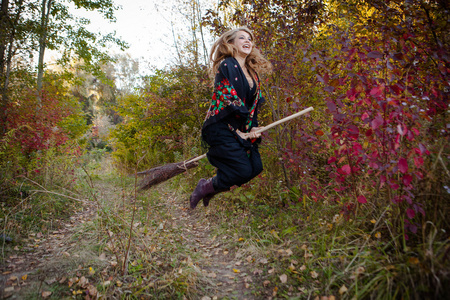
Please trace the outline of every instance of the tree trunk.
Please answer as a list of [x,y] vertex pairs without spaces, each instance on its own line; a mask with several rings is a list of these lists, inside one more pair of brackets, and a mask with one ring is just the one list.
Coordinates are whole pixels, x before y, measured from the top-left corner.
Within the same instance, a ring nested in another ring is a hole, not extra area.
[[41,29],[39,43],[39,51],[38,72],[37,83],[38,101],[41,102],[41,94],[43,85],[44,63],[44,57],[46,46],[48,30],[49,17],[53,0],[42,0],[41,15]]
[[6,29],[10,26],[8,26],[8,12],[9,0],[2,0],[1,4],[0,19],[0,73],[0,78],[4,79],[3,78],[5,67],[5,56],[7,45],[7,36],[8,30]]
[[0,125],[1,129],[0,136],[1,138],[6,132],[6,102],[7,104],[5,85],[6,81],[5,70],[6,61],[5,63],[5,56],[7,44],[8,12],[9,0],[2,0],[1,4],[0,19],[0,93],[1,100],[0,109]]

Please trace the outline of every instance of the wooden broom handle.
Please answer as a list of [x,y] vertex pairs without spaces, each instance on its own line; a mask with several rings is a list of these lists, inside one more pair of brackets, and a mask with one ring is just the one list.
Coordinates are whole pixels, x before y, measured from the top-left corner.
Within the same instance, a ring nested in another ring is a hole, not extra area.
[[[298,117],[304,114],[313,110],[313,107],[309,107],[301,111],[289,116],[274,122],[255,131],[257,133],[261,133],[278,125]],[[207,154],[203,154],[190,160],[185,162],[185,164],[191,163],[202,159],[207,156],[205,155]]]
[[298,117],[314,109],[312,108],[314,107],[310,107],[294,114],[279,120],[274,122],[255,131],[257,133],[261,133],[276,126],[280,124],[288,121]]

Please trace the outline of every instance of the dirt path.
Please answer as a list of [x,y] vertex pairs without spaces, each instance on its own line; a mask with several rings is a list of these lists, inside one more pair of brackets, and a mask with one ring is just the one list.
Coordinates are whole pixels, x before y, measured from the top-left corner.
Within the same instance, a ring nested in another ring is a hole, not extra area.
[[[105,289],[100,291],[103,284],[110,279],[113,284],[119,280],[125,281],[110,264],[113,259],[112,253],[99,257],[99,253],[83,247],[83,236],[86,236],[86,226],[98,218],[96,203],[82,203],[82,209],[67,220],[57,225],[58,230],[52,230],[45,234],[32,234],[9,254],[0,268],[0,299],[69,299],[78,294],[85,299],[96,299],[97,295],[105,294]],[[251,269],[254,259],[250,257],[243,257],[235,247],[231,246],[229,242],[232,237],[225,234],[215,235],[218,224],[214,217],[214,204],[209,208],[198,207],[195,211],[188,208],[187,198],[171,191],[161,193],[160,199],[156,199],[156,209],[152,212],[153,216],[163,215],[164,222],[171,223],[171,228],[176,228],[186,255],[194,257],[190,266],[196,270],[199,280],[194,288],[196,296],[188,296],[189,299],[256,299],[252,294],[255,276]],[[95,187],[100,201],[123,201],[121,188],[100,181]],[[90,266],[95,264],[97,275],[90,274]],[[115,291],[113,299],[119,299],[121,293]]]
[[96,211],[94,203],[86,202],[82,204],[82,209],[65,221],[58,222],[57,226],[59,230],[53,230],[46,234],[30,234],[29,237],[21,242],[21,246],[14,246],[14,254],[9,255],[0,266],[0,297],[3,299],[7,298],[12,299],[21,299],[25,298],[36,299],[51,296],[51,290],[50,286],[56,282],[63,284],[67,283],[68,278],[64,274],[66,269],[69,269],[76,261],[84,259],[78,253],[75,257],[71,257],[72,250],[77,244],[72,237],[79,231],[79,225],[84,223],[94,218]]
[[202,273],[210,279],[210,285],[204,287],[205,293],[205,299],[221,299],[225,297],[228,299],[255,299],[251,294],[251,288],[253,280],[250,269],[247,265],[252,258],[243,259],[239,255],[236,249],[229,249],[223,241],[228,236],[215,236],[212,232],[212,227],[216,225],[210,222],[208,214],[208,209],[215,209],[199,207],[195,210],[186,209],[188,203],[174,197],[169,200],[168,204],[172,207],[171,211],[174,217],[176,223],[181,229],[183,238],[192,250],[201,252],[203,259],[196,262]]

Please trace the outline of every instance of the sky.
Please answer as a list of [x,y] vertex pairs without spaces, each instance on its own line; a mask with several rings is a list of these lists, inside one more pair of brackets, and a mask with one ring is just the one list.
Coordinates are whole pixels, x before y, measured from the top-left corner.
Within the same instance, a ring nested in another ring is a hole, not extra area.
[[[115,11],[116,22],[111,23],[103,19],[101,15],[97,12],[87,11],[83,9],[77,9],[73,6],[70,11],[74,16],[86,18],[92,22],[86,26],[89,31],[107,34],[115,31],[117,37],[128,43],[129,47],[125,52],[134,59],[139,61],[141,75],[148,75],[152,73],[152,70],[161,69],[175,61],[176,55],[176,50],[174,46],[174,35],[183,34],[186,29],[187,24],[182,15],[172,8],[181,0],[167,0],[163,1],[147,0],[114,0],[115,4],[122,8]],[[46,59],[48,63],[53,62],[58,55],[57,52],[49,52],[46,53]],[[112,48],[114,49],[110,49],[111,54],[121,53],[121,50]]]
[[[115,23],[110,23],[102,18],[99,13],[82,10],[73,9],[72,13],[77,16],[81,16],[90,19],[91,23],[88,27],[89,30],[106,34],[115,31],[116,36],[128,43],[130,47],[125,51],[135,59],[139,59],[140,66],[143,70],[147,69],[162,68],[175,61],[176,54],[176,50],[174,46],[174,35],[182,34],[186,27],[185,21],[182,15],[178,13],[172,7],[181,0],[167,0],[163,1],[149,0],[117,0],[113,1],[122,8],[114,12],[117,20]],[[113,52],[120,53],[118,49],[113,50]]]
[[[134,58],[140,60],[141,65],[146,65],[150,64],[158,68],[162,68],[173,60],[174,55],[173,42],[173,37],[171,29],[171,22],[176,22],[173,15],[167,12],[166,8],[174,1],[124,0],[115,0],[115,3],[122,7],[115,14],[117,21],[114,23],[110,23],[102,18],[99,13],[73,9],[72,13],[90,19],[92,23],[87,27],[94,32],[100,32],[106,34],[115,31],[116,36],[128,43],[130,47],[125,51]],[[121,52],[117,49],[112,49],[113,52]]]

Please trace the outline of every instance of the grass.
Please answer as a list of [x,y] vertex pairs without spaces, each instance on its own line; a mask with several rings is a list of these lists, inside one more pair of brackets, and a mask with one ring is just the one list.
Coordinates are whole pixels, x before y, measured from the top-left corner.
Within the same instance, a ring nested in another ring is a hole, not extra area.
[[[58,281],[44,287],[52,292],[50,299],[70,298],[81,299],[94,287],[98,294],[107,298],[136,299],[197,299],[204,295],[213,295],[223,288],[209,274],[217,263],[217,255],[207,256],[216,251],[228,263],[223,266],[236,284],[245,283],[245,288],[232,290],[219,299],[235,299],[246,295],[259,299],[273,298],[302,299],[321,297],[344,299],[434,299],[449,296],[444,288],[448,282],[449,261],[448,257],[449,241],[439,226],[428,222],[422,231],[423,241],[404,248],[401,234],[395,235],[389,226],[387,212],[363,211],[347,220],[341,215],[339,202],[294,201],[288,192],[278,188],[267,193],[259,187],[262,179],[256,179],[249,185],[220,194],[214,198],[208,208],[198,207],[192,215],[183,209],[199,173],[184,174],[142,193],[135,192],[135,178],[118,175],[110,162],[106,160],[107,169],[101,169],[97,163],[87,164],[79,173],[78,191],[89,201],[93,214],[80,216],[73,232],[61,245],[70,256],[56,258],[52,266],[40,272],[53,271]],[[64,212],[67,216],[74,213],[77,202],[73,202]],[[54,214],[64,207],[51,207]],[[40,273],[29,275],[37,279]],[[229,271],[238,269],[239,273]]]

